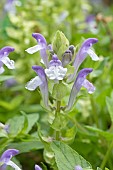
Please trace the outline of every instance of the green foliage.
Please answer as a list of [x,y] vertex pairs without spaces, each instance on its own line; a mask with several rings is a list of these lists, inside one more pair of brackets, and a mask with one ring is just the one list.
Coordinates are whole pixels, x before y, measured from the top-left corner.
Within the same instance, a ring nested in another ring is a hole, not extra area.
[[51,144],[52,148],[53,152],[54,151],[56,163],[58,168],[58,170],[70,170],[74,169],[76,165],[79,165],[84,168],[91,168],[90,162],[89,164],[82,156],[81,156],[74,150],[67,145],[63,143],[59,142],[55,141],[57,142],[54,142]]
[[61,31],[57,31],[54,37],[52,44],[54,52],[56,53],[60,60],[61,58],[61,57],[66,50],[67,50],[69,45],[69,41],[68,40],[65,36]]

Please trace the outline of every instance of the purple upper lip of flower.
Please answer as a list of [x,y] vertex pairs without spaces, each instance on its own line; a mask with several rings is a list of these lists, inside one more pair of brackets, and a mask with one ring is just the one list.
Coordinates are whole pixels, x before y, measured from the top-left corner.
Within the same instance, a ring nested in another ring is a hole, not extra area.
[[54,54],[51,61],[49,62],[49,66],[62,66],[62,62],[58,59],[57,55]]
[[33,33],[32,36],[36,39],[38,43],[47,45],[46,38],[45,40],[44,36],[41,35],[43,34],[37,33]]
[[7,47],[3,47],[0,51],[0,58],[4,57],[4,56],[9,54],[9,53],[14,51],[14,48],[9,46],[5,46]]
[[44,37],[44,36],[39,33],[33,33],[32,35],[37,41],[38,43],[39,44],[33,47],[28,48],[26,51],[31,54],[36,53],[34,52],[40,51],[40,54],[43,61],[46,67],[48,67],[48,58],[46,50],[48,49],[47,43],[45,38]]

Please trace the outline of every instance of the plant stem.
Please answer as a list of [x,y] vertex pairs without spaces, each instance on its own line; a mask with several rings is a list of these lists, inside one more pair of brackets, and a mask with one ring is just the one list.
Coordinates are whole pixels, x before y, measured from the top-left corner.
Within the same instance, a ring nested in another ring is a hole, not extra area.
[[105,166],[111,152],[113,147],[113,141],[112,141],[109,147],[103,160],[100,167],[102,169],[104,169]]
[[[57,101],[56,111],[55,115],[57,118],[58,114],[59,116],[60,110],[61,101]],[[56,133],[56,140],[59,140],[60,138],[60,131],[56,131],[55,135]]]

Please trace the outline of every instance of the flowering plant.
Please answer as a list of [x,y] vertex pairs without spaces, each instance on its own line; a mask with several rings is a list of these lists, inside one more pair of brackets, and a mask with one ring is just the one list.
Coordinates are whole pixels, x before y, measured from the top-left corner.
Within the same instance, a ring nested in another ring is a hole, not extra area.
[[[87,89],[88,93],[91,94],[95,91],[95,88],[91,82],[86,77],[94,70],[91,68],[82,68],[81,70],[81,65],[88,55],[90,56],[92,60],[97,61],[99,60],[98,56],[95,53],[92,48],[93,44],[97,43],[98,40],[95,38],[89,38],[84,41],[81,46],[77,53],[75,45],[70,45],[68,40],[62,32],[57,31],[53,40],[52,44],[47,44],[46,40],[42,34],[38,33],[33,33],[32,36],[37,40],[38,44],[25,50],[30,54],[35,53],[39,51],[41,56],[40,65],[33,65],[32,68],[36,73],[38,75],[32,79],[26,84],[25,88],[28,90],[33,91],[39,88],[42,98],[41,104],[43,108],[48,114],[47,122],[48,128],[44,134],[42,128],[39,123],[37,124],[38,128],[38,137],[29,134],[30,131],[35,123],[37,123],[39,116],[38,114],[32,114],[27,115],[22,111],[23,116],[18,117],[11,120],[5,125],[0,122],[0,127],[3,131],[3,134],[8,138],[12,140],[12,142],[16,140],[17,136],[20,135],[23,140],[30,140],[33,142],[31,150],[34,146],[36,141],[36,147],[44,150],[44,159],[47,164],[53,169],[58,170],[92,170],[91,164],[87,161],[73,149],[69,145],[74,142],[77,128],[80,126],[76,120],[73,120],[70,114],[74,107],[77,100],[79,91],[82,87]],[[19,153],[19,150],[15,149],[7,149],[2,155],[0,159],[0,170],[5,170],[8,165],[17,170],[21,169],[15,162],[11,161],[11,158]],[[6,47],[0,50],[1,62],[1,71],[4,63],[8,68],[13,69],[15,64],[8,57],[9,52],[13,51],[11,47]],[[43,163],[42,166],[36,165],[34,166],[35,170],[46,170],[47,168]],[[12,143],[13,144],[7,147],[15,148],[20,145]],[[83,132],[87,135],[86,129],[82,128]],[[10,140],[6,140],[6,144],[10,144]],[[24,152],[21,148],[20,146],[21,152]],[[16,129],[15,126],[15,121],[16,123]],[[27,142],[25,141],[24,146]],[[33,141],[35,138],[35,142]]]

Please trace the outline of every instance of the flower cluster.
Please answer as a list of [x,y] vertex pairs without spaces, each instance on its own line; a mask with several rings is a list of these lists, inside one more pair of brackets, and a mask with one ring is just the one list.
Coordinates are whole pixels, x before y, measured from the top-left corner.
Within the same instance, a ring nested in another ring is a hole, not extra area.
[[[74,46],[72,45],[67,47],[60,58],[54,51],[53,45],[50,44],[48,45],[45,38],[41,34],[37,33],[33,33],[32,36],[37,40],[38,44],[34,46],[27,49],[26,51],[30,54],[32,54],[40,50],[41,62],[44,66],[39,66],[35,65],[31,67],[37,74],[37,76],[27,83],[26,88],[27,89],[32,91],[39,87],[42,95],[43,102],[46,108],[46,109],[50,109],[48,102],[49,100],[48,85],[48,81],[53,81],[55,85],[56,84],[60,83],[61,81],[66,83],[64,84],[66,84],[74,82],[71,90],[69,100],[67,106],[65,107],[65,111],[70,111],[73,106],[75,102],[76,98],[77,95],[81,88],[81,87],[85,87],[87,89],[88,93],[92,93],[96,90],[92,83],[89,82],[86,78],[87,75],[93,71],[93,69],[91,68],[85,68],[81,70],[78,73],[78,70],[80,66],[87,56],[88,55],[90,56],[92,60],[96,61],[100,59],[98,57],[95,53],[91,48],[93,44],[97,43],[98,40],[95,38],[89,38],[84,41],[81,47],[76,55],[76,57],[74,53]],[[73,73],[68,73],[69,70],[68,65],[75,68],[74,69]]]

